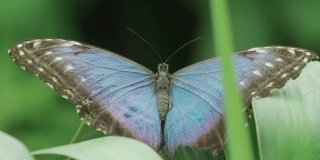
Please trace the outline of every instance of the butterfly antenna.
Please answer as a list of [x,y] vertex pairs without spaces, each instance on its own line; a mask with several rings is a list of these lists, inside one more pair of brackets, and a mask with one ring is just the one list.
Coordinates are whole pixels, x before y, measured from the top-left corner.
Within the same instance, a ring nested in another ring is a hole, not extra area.
[[197,38],[196,38],[188,42],[180,47],[167,58],[164,63],[165,63],[174,55],[183,48],[191,43],[192,43],[203,38],[199,37]]
[[160,55],[154,47],[146,40],[140,35],[136,32],[130,28],[125,28],[127,29],[136,35],[141,39],[147,44],[150,46],[148,47],[152,47],[150,48],[154,51],[161,61],[162,63],[163,61]]

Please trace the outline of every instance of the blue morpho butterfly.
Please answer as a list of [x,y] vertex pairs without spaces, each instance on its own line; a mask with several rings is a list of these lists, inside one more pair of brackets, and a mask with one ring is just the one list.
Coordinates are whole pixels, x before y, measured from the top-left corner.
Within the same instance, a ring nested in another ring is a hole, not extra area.
[[[187,146],[194,148],[212,149],[218,151],[223,149],[225,142],[225,134],[223,126],[224,113],[223,100],[223,87],[220,58],[213,58],[191,65],[169,75],[167,64],[159,64],[156,74],[143,66],[109,51],[78,42],[55,39],[35,39],[16,44],[9,50],[9,54],[13,60],[24,69],[38,76],[50,86],[76,106],[77,111],[82,119],[90,115],[87,124],[102,132],[135,138],[158,150],[162,144],[166,153],[171,156],[179,146]],[[252,98],[265,96],[272,90],[282,87],[288,79],[296,79],[304,66],[312,59],[317,58],[317,54],[311,51],[298,48],[277,46],[261,47],[237,52],[232,55],[238,86],[242,94],[244,104],[248,106]]]

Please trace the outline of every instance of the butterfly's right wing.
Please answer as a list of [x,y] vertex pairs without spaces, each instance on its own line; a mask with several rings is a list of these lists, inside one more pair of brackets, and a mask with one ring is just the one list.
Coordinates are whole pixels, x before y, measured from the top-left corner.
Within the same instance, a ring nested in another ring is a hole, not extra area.
[[56,39],[39,39],[18,43],[9,50],[9,54],[14,61],[24,69],[38,76],[50,86],[75,105],[80,116],[83,119],[89,116],[87,124],[105,133],[110,133],[135,138],[148,144],[156,150],[159,149],[161,142],[161,130],[154,85],[155,76],[151,71],[140,65],[134,62],[105,50],[76,42]]
[[[191,65],[172,74],[170,82],[171,83],[169,97],[171,107],[167,114],[164,133],[164,147],[166,152],[172,157],[176,149],[180,146],[188,146],[194,148],[200,148],[204,149],[211,148],[216,152],[223,149],[225,142],[225,136],[223,123],[224,115],[224,97],[223,78],[221,68],[221,58],[213,58]],[[286,83],[288,79],[295,79],[299,74],[305,65],[312,59],[317,58],[317,54],[311,51],[297,48],[278,46],[273,46],[269,47],[256,48],[237,52],[232,55],[233,62],[236,79],[239,89],[242,94],[243,101],[245,105],[249,105],[253,97],[262,97],[268,94],[272,90],[280,88]],[[236,108],[234,111],[237,112]]]

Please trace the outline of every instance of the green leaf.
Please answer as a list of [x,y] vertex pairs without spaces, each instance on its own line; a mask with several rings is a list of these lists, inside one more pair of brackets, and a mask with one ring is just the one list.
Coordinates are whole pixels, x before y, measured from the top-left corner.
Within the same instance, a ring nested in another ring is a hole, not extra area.
[[318,74],[320,66],[320,62],[310,62],[303,70],[300,76],[295,80],[289,80],[284,87],[272,93],[267,98],[258,99],[253,101],[253,108],[255,115],[256,126],[261,159],[319,159],[320,157],[319,151],[320,147],[320,124],[319,126],[320,119],[320,74]]
[[228,4],[226,0],[217,0],[213,1],[209,1],[211,12],[211,21],[213,29],[214,30],[213,35],[215,42],[216,53],[220,53],[221,57],[223,78],[224,86],[224,92],[225,122],[225,126],[227,133],[229,141],[227,147],[228,158],[233,159],[237,159],[250,160],[254,158],[252,151],[251,141],[248,130],[244,127],[245,121],[244,114],[240,112],[242,108],[241,105],[240,93],[237,89],[233,67],[231,54],[233,51],[233,38],[232,33],[230,16],[229,15]]
[[14,138],[1,131],[0,132],[0,159],[3,160],[34,160],[34,159],[30,154],[27,148],[20,142]]
[[90,159],[101,160],[112,160],[116,159],[117,160],[139,160],[144,159],[161,160],[162,158],[151,148],[145,144],[136,140],[128,138],[115,136],[106,136],[108,137],[99,138],[78,143],[74,144],[56,147],[36,151],[32,153],[33,155],[46,154],[53,154],[62,155],[74,158],[78,160],[86,160]]

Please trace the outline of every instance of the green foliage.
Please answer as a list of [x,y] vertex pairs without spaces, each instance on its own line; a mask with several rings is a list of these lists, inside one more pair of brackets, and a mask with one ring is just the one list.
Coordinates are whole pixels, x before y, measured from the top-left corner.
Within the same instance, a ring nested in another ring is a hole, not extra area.
[[[152,69],[156,69],[156,65],[159,61],[156,55],[142,42],[125,29],[129,27],[138,32],[159,50],[164,59],[178,47],[196,37],[202,37],[202,40],[192,44],[182,50],[169,61],[171,72],[189,64],[211,57],[214,53],[212,43],[221,39],[212,39],[212,31],[210,22],[208,1],[133,1],[127,0],[110,2],[101,0],[90,1],[80,1],[72,0],[68,1],[56,0],[40,1],[36,0],[20,1],[15,0],[11,1],[0,1],[0,65],[0,107],[1,111],[0,122],[0,129],[17,138],[31,150],[35,150],[67,144],[81,122],[73,106],[59,96],[36,77],[28,74],[14,64],[6,53],[10,46],[25,39],[42,38],[61,38],[87,42],[120,53]],[[258,2],[246,1],[230,1],[229,6],[235,50],[250,48],[259,46],[278,45],[296,46],[320,52],[319,44],[320,24],[318,20],[320,1],[316,0],[296,2],[289,0],[276,1],[276,0]],[[285,113],[295,113],[291,120],[298,122],[297,126],[280,131],[284,137],[271,137],[277,142],[273,145],[265,135],[274,135],[257,126],[261,156],[276,155],[281,152],[288,155],[293,155],[294,150],[301,157],[310,152],[311,158],[318,144],[310,142],[318,140],[319,132],[315,126],[319,120],[315,116],[319,113],[317,108],[312,111],[313,115],[304,116],[306,111],[310,114],[311,110],[286,110],[276,111],[269,108],[277,105],[267,103],[267,107],[254,107],[255,114],[259,114],[257,121],[264,121],[267,117],[272,121],[276,112],[280,118]],[[77,141],[103,136],[92,131],[89,127],[85,127]],[[276,127],[281,122],[286,123],[291,115],[286,115],[287,119],[279,119],[269,122],[272,127],[269,131],[275,130],[280,133]],[[320,95],[313,90],[304,94],[303,97],[310,97],[315,99]],[[291,139],[299,139],[287,145],[281,141],[286,139],[286,135]],[[305,128],[300,128],[305,126],[304,119],[314,123]],[[283,146],[289,146],[290,151],[283,152]],[[273,98],[279,94],[274,93],[267,97]],[[253,148],[254,153],[259,153],[258,148]],[[313,106],[319,106],[315,102]],[[256,108],[269,110],[259,110]],[[296,130],[298,134],[293,134]],[[291,146],[301,146],[302,148]]]
[[[227,158],[234,159],[252,160],[253,156],[251,144],[248,130],[244,127],[245,123],[244,120],[245,114],[241,112],[242,109],[240,95],[239,91],[237,89],[237,85],[233,68],[231,55],[233,48],[233,41],[230,20],[230,18],[226,1],[210,1],[210,4],[212,12],[211,16],[212,16],[213,37],[215,38],[215,47],[217,52],[220,52],[222,64],[222,69],[224,86],[225,94],[224,100],[225,110],[225,124],[226,132],[228,139],[232,139],[228,143],[227,148],[229,153]],[[238,149],[241,148],[241,150]]]
[[320,101],[319,97],[320,93],[320,75],[316,72],[320,67],[320,62],[310,62],[305,68],[299,77],[295,80],[291,80],[282,88],[273,92],[267,98],[258,99],[253,101],[253,108],[255,116],[256,125],[261,159],[272,159],[276,160],[279,159],[315,159],[319,158],[320,138],[320,128],[319,126],[320,118],[317,113],[320,113]]
[[22,159],[27,160],[34,160],[34,159],[29,153],[29,152],[26,147],[17,140],[1,131],[0,132],[0,143],[1,141],[0,148],[0,154],[1,159],[16,160]]
[[[161,157],[153,150],[148,146],[141,142],[136,140],[123,137],[111,136],[106,136],[108,137],[99,138],[79,143],[39,150],[32,153],[32,155],[36,155],[43,158],[45,157],[39,155],[48,155],[44,159],[48,159],[50,154],[61,155],[74,158],[78,160],[89,160],[87,159],[103,160],[108,159],[125,160],[129,159],[134,160],[148,159],[157,160],[161,160]],[[13,138],[2,132],[0,132],[0,139],[2,143],[0,145],[0,151],[1,159],[20,160],[34,160],[34,159],[25,147],[17,140]]]

